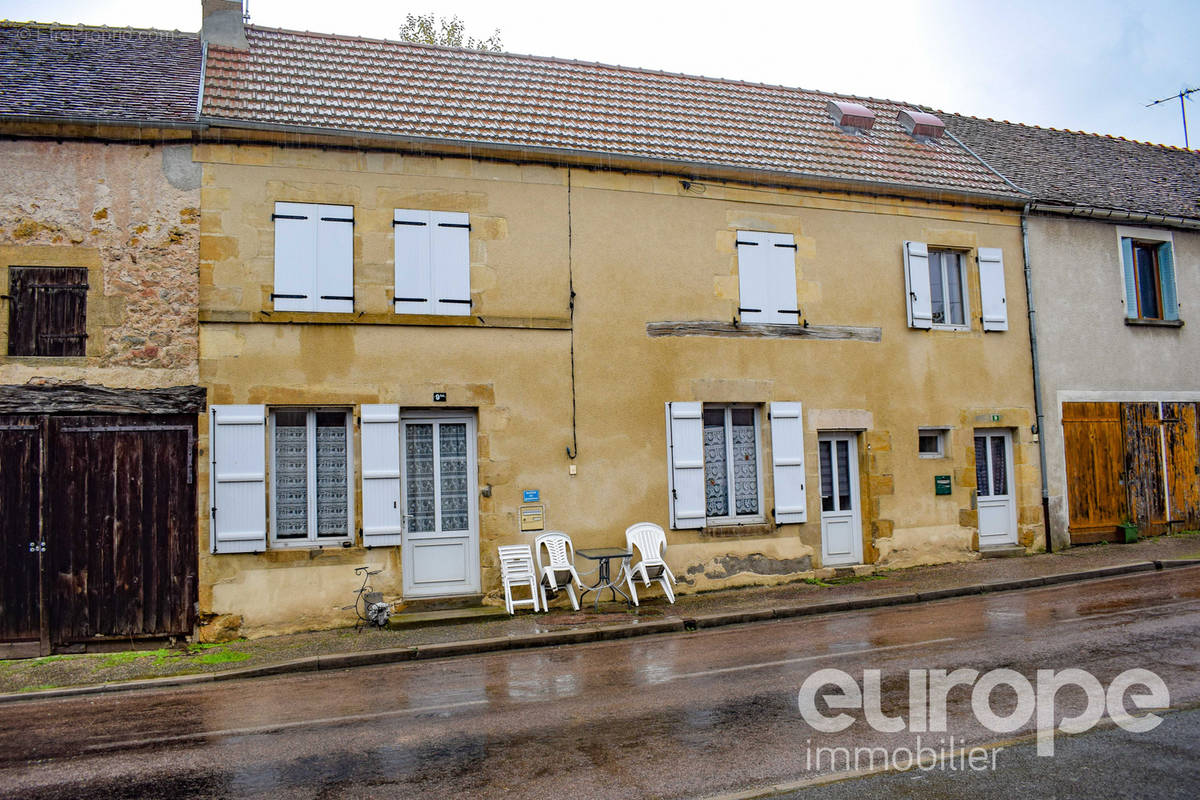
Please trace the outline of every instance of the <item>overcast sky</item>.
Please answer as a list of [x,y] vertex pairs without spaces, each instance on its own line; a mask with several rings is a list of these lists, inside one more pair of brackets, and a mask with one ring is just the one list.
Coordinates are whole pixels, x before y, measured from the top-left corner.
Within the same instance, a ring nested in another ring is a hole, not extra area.
[[[499,27],[507,51],[610,63],[904,101],[967,114],[1182,146],[1184,140],[1178,99],[1149,109],[1146,103],[1200,85],[1200,8],[1198,0],[838,0],[728,3],[596,0],[592,2],[496,0],[429,0],[249,0],[253,24],[394,39],[408,12],[459,16],[467,23],[468,33],[483,38]],[[10,19],[198,30],[201,0],[0,0],[0,16]],[[1187,102],[1192,147],[1200,150],[1200,102]]]

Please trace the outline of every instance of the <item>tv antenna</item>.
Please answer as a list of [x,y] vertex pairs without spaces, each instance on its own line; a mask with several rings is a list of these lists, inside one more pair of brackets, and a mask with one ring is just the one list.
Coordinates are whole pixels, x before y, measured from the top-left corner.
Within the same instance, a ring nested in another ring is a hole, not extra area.
[[1181,90],[1178,94],[1151,102],[1145,107],[1149,107],[1174,100],[1178,98],[1180,105],[1185,143],[1185,149],[1190,149],[1188,138],[1185,101],[1191,94],[1200,92],[1200,87]]

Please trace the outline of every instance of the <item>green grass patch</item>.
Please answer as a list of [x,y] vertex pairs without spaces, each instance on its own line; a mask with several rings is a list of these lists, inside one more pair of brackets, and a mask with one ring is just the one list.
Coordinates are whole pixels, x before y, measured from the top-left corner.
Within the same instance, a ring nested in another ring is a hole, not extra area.
[[802,582],[809,585],[820,587],[828,587],[832,584],[827,583],[820,579],[813,577],[802,579]]
[[867,575],[856,575],[827,579],[827,585],[841,585],[852,584],[884,579],[888,577],[887,575],[873,574]]
[[194,659],[194,663],[210,664],[229,663],[243,661],[251,658],[251,654],[242,652],[223,650],[215,650],[199,656]]
[[43,684],[34,686],[24,687],[18,690],[19,693],[23,693],[34,692],[58,688],[56,684]]

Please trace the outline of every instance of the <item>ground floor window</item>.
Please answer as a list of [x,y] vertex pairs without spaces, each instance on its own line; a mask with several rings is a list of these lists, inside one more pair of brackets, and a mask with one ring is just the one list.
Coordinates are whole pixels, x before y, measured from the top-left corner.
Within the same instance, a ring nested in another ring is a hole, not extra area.
[[351,459],[350,411],[346,409],[272,409],[270,413],[271,437],[271,514],[273,539],[280,544],[305,544],[350,538],[352,534],[351,519]]
[[705,479],[706,515],[709,523],[762,521],[762,500],[758,408],[746,406],[721,406],[705,405],[703,409],[703,438]]

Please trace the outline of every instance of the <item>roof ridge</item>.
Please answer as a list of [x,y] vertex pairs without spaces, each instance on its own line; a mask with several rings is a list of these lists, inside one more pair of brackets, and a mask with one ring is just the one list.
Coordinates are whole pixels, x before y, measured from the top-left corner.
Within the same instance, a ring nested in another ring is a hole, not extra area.
[[629,66],[604,62],[501,51],[492,51],[403,40],[309,31],[302,31],[258,25],[247,25],[246,30],[358,42],[364,42],[485,56],[529,60],[575,66],[596,67],[633,73],[686,79],[726,85],[793,91],[839,99],[880,103],[917,110],[923,109],[925,105],[912,102],[785,85],[725,78],[642,67]]
[[30,27],[51,30],[61,30],[107,32],[138,33],[147,33],[190,38],[198,38],[200,33],[175,29],[171,30],[154,28],[137,28],[129,26],[121,27],[80,23],[75,24],[54,22],[23,21],[4,19],[0,19],[0,27]]
[[1139,145],[1192,154],[1200,155],[1200,150],[1112,135],[1072,129],[995,119],[990,117],[983,117],[938,109],[937,113],[982,122],[987,122],[1029,129],[1069,134],[1116,141],[1122,141]]

